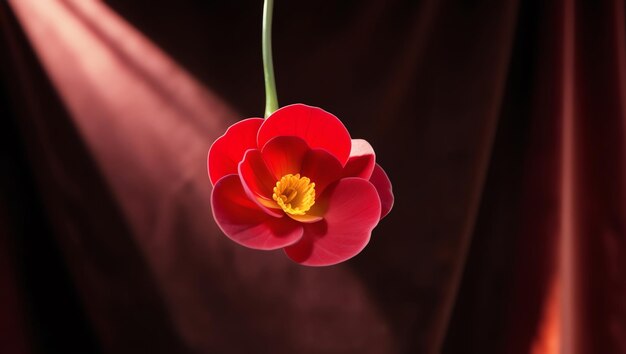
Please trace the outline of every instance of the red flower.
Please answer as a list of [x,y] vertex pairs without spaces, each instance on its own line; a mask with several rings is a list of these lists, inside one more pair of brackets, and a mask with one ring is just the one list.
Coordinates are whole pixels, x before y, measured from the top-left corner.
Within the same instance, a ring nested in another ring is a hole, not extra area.
[[266,119],[250,118],[234,124],[211,146],[208,156],[208,170],[213,189],[211,199],[213,215],[219,227],[230,239],[249,248],[267,250],[283,248],[288,257],[301,264],[313,266],[333,265],[357,255],[368,243],[373,229],[390,210],[393,204],[393,196],[390,181],[381,167],[376,163],[373,148],[363,139],[351,139],[347,130],[337,117],[319,108],[298,104],[294,104],[280,109]]

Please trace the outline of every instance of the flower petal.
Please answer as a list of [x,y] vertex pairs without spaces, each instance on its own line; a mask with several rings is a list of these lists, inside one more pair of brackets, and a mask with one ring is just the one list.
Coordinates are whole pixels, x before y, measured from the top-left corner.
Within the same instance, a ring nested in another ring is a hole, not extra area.
[[375,161],[375,153],[372,147],[366,140],[360,139],[352,139],[352,142],[350,156],[344,168],[343,175],[345,177],[358,177],[366,179],[369,179],[374,169]]
[[221,178],[229,174],[237,173],[238,164],[243,158],[245,152],[249,149],[257,147],[256,142],[257,133],[264,120],[260,118],[250,118],[238,122],[229,127],[226,132],[222,136],[215,140],[209,150],[207,161],[208,172],[210,180],[213,186]]
[[312,266],[324,266],[331,265],[345,261],[356,255],[367,245],[372,231],[379,221],[381,208],[378,194],[374,186],[366,180],[359,178],[345,178],[328,187],[325,200],[325,211],[324,220],[311,224],[304,224],[304,235],[300,241],[285,248],[285,252],[289,258],[300,264]]
[[322,194],[328,185],[338,180],[341,176],[343,168],[339,161],[332,155],[326,151],[321,149],[313,149],[308,151],[303,160],[300,172],[302,176],[308,177],[311,181],[315,183],[316,198]]
[[242,161],[239,163],[238,170],[242,185],[247,196],[254,202],[264,211],[270,215],[277,217],[281,217],[285,214],[280,207],[272,199],[273,188],[276,184],[276,180],[266,166],[260,151],[256,149],[250,149],[245,154]]
[[373,172],[369,180],[375,187],[379,195],[381,202],[381,219],[385,217],[389,213],[393,206],[394,202],[394,197],[391,183],[387,175],[380,165],[376,164]]
[[275,218],[265,213],[253,202],[246,196],[238,175],[229,175],[220,179],[215,185],[211,197],[212,212],[217,224],[227,237],[244,246],[255,249],[270,250],[281,248],[293,244],[302,238],[303,230],[301,224],[287,217]]
[[287,174],[294,174],[298,173],[311,179],[316,185],[316,195],[320,195],[326,186],[340,178],[342,173],[343,168],[341,164],[333,155],[322,149],[310,149],[306,142],[299,137],[291,136],[280,136],[272,139],[262,148],[262,155],[265,163],[274,176],[276,180]]
[[315,215],[311,213],[308,213],[304,215],[294,215],[286,213],[289,217],[297,221],[304,223],[314,223],[319,221],[323,219],[323,216],[319,215]]
[[278,136],[296,136],[304,139],[310,148],[321,148],[326,150],[337,158],[343,166],[346,163],[350,154],[351,144],[349,133],[341,121],[333,115],[319,108],[300,104],[295,104],[281,108],[268,117],[259,129],[257,138],[258,146],[262,147],[271,139]]
[[263,147],[261,152],[266,165],[275,178],[274,184],[286,174],[295,174],[300,173],[301,168],[304,157],[310,149],[304,140],[298,137],[292,136],[281,136],[270,139]]

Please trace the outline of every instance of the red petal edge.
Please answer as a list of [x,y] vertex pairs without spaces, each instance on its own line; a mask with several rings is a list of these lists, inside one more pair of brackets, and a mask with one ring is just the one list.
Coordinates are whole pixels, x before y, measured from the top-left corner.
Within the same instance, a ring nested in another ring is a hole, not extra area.
[[366,140],[360,139],[352,139],[352,142],[350,156],[345,166],[343,173],[343,177],[358,177],[366,179],[369,179],[374,169],[375,163],[375,153],[372,147]]
[[379,195],[381,202],[381,214],[380,219],[384,218],[391,210],[393,206],[394,202],[394,197],[391,183],[387,175],[380,165],[376,164],[373,172],[369,180],[375,187]]
[[381,206],[377,191],[371,183],[361,178],[345,178],[328,187],[327,192],[326,209],[323,221],[310,224],[304,224],[304,234],[301,240],[293,245],[286,247],[285,252],[289,258],[298,263],[309,266],[326,266],[336,264],[347,260],[358,254],[368,243],[373,229],[377,224],[380,218]]
[[301,171],[300,170],[301,175],[309,178],[315,183],[316,199],[321,196],[327,186],[340,179],[343,169],[341,164],[333,155],[322,149],[313,149],[308,151],[303,160]]
[[304,157],[310,149],[304,140],[298,137],[292,136],[281,136],[270,139],[263,147],[261,153],[268,170],[272,173],[275,178],[275,182],[279,180],[286,174],[295,174],[300,173]]
[[242,160],[245,153],[248,149],[257,148],[256,139],[258,131],[265,119],[259,118],[249,118],[238,122],[230,126],[225,133],[214,141],[209,150],[207,158],[207,167],[210,180],[213,186],[221,178],[229,174],[237,173],[238,163]]
[[229,175],[220,179],[215,185],[211,197],[212,210],[215,221],[224,234],[232,240],[246,247],[263,250],[272,250],[288,246],[300,240],[303,234],[303,227],[297,222],[289,218],[275,218],[260,210],[257,205],[248,198],[237,175]]
[[259,150],[255,149],[250,149],[245,154],[238,167],[239,176],[246,195],[262,210],[275,217],[283,217],[285,212],[272,200],[273,188],[276,184],[276,180],[267,168]]
[[316,195],[320,195],[326,186],[334,182],[340,178],[343,171],[342,165],[333,155],[322,149],[311,149],[303,139],[293,136],[280,136],[272,139],[266,143],[262,150],[262,155],[267,167],[272,173],[277,181],[283,176],[287,174],[294,174],[298,173],[311,179],[316,185]]
[[296,136],[302,138],[307,143],[310,148],[320,148],[326,150],[337,158],[343,166],[347,163],[351,148],[351,139],[348,131],[340,120],[330,113],[316,107],[309,106],[302,104],[294,104],[281,108],[268,117],[259,129],[257,140],[258,146],[262,148],[271,139],[278,136]]

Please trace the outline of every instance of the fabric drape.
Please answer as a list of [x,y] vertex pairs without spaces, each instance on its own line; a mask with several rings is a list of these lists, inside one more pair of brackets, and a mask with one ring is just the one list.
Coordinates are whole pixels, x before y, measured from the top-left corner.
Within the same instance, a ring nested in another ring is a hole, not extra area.
[[206,162],[207,147],[234,121],[263,114],[263,79],[260,54],[261,1],[211,2],[190,0],[143,3],[117,0],[12,0],[0,3],[1,50],[0,117],[0,353],[626,353],[626,99],[626,24],[623,0],[494,1],[277,1],[274,16],[274,56],[280,105],[299,102],[322,107],[340,117],[354,136],[370,140],[392,181],[396,199],[394,208],[375,230],[368,248],[353,260],[331,268],[302,268],[279,254],[245,249],[224,238],[212,220]]

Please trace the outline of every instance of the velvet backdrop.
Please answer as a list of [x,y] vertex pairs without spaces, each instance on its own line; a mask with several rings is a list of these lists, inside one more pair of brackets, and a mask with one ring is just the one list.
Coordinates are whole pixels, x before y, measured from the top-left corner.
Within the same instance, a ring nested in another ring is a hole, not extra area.
[[210,216],[210,187],[205,168],[206,150],[231,122],[262,114],[264,101],[260,52],[261,1],[171,1],[13,0],[0,3],[2,84],[0,206],[0,353],[626,353],[626,27],[623,1],[379,1],[276,1],[274,32],[274,53],[280,104],[301,102],[322,107],[340,117],[354,136],[370,140],[394,185],[396,206],[375,230],[370,244],[359,256],[339,266],[315,269],[297,266],[277,252],[264,253],[240,248],[219,233]]

